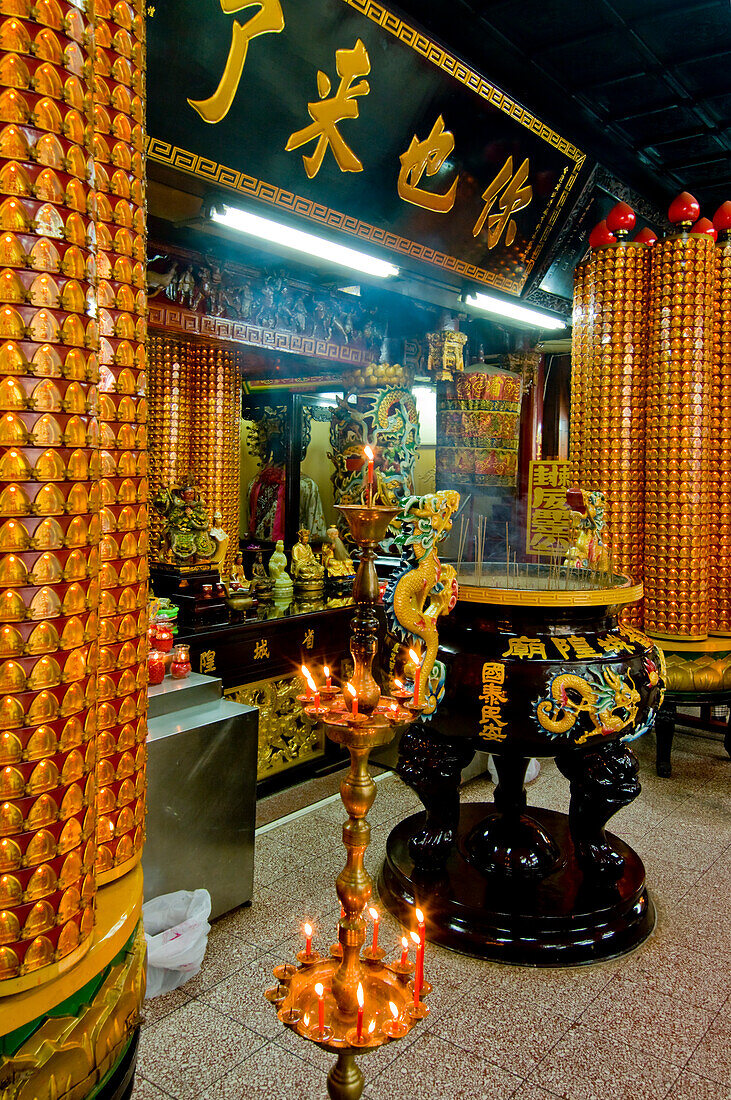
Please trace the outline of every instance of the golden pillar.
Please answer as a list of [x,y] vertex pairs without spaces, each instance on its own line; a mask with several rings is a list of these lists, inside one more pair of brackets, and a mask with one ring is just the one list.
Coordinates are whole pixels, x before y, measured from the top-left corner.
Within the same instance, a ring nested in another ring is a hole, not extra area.
[[[151,491],[153,496],[162,487],[176,484],[183,475],[190,474],[200,486],[211,521],[217,511],[222,515],[221,525],[230,538],[224,569],[231,569],[238,545],[240,493],[239,437],[241,413],[241,381],[238,351],[234,348],[154,334],[150,342],[150,445]],[[162,527],[159,517],[153,516],[152,559],[160,559]]]
[[0,266],[0,998],[49,980],[71,967],[89,948],[94,925],[96,679],[99,585],[98,325],[95,316],[95,264],[85,95],[90,25],[80,8],[63,0],[40,11],[19,0],[2,24],[3,58],[1,80]]
[[100,424],[101,458],[100,633],[97,724],[98,881],[103,885],[125,874],[140,860],[144,839],[146,777],[148,512],[147,421],[145,342],[146,338],[146,255],[144,129],[145,65],[144,17],[128,4],[94,0],[94,148],[97,218],[98,308],[101,337]]
[[699,210],[693,197],[683,193],[670,207],[670,219],[678,230],[653,248],[649,375],[647,410],[645,534],[645,629],[660,637],[698,640],[706,636],[709,623],[710,514],[712,365],[716,287],[716,254],[713,240],[707,235],[689,232]]
[[[583,488],[603,491],[606,497],[607,544],[610,549],[614,568],[641,582],[643,575],[644,478],[644,397],[646,386],[647,321],[650,251],[646,243],[626,239],[635,222],[635,214],[626,203],[617,204],[592,235],[593,252],[577,272],[575,288],[570,455],[572,481]],[[640,623],[643,611],[640,606],[626,610],[625,620]]]
[[241,413],[241,384],[238,355],[235,349],[211,345],[193,345],[194,355],[191,371],[191,408],[195,410],[191,420],[190,445],[190,467],[194,477],[200,483],[211,521],[217,512],[222,516],[220,525],[230,537],[223,571],[231,570],[238,547],[240,493],[239,489],[240,467],[239,436]]
[[718,262],[715,331],[714,378],[715,392],[712,404],[714,459],[714,499],[712,511],[717,516],[712,549],[713,579],[709,620],[709,631],[714,634],[731,636],[731,493],[729,489],[731,482],[731,202],[726,201],[719,209],[714,218],[714,225],[718,233],[716,252]]

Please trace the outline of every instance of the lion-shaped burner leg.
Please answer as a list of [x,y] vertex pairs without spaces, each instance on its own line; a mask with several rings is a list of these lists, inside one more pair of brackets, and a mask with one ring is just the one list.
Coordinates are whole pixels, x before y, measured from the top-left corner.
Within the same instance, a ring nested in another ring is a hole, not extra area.
[[443,867],[454,844],[460,811],[459,790],[462,770],[471,762],[476,749],[469,739],[444,737],[431,725],[418,723],[405,733],[400,743],[397,773],[416,793],[426,809],[426,820],[422,829],[415,833],[409,842],[409,853],[420,871],[434,871]]
[[577,859],[585,874],[608,881],[617,881],[623,874],[624,859],[611,845],[606,837],[605,827],[610,818],[622,808],[630,804],[640,794],[641,786],[638,779],[639,763],[631,749],[618,738],[595,746],[584,752],[568,751],[557,756],[556,765],[570,783],[571,794],[569,823]]

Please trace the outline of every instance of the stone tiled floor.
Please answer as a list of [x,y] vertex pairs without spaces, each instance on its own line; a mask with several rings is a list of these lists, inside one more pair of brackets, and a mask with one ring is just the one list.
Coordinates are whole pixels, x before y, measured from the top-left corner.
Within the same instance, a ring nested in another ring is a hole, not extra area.
[[[613,819],[611,828],[634,845],[644,859],[658,914],[658,927],[644,946],[621,960],[579,969],[531,970],[486,963],[431,946],[427,953],[427,976],[434,982],[430,1016],[402,1042],[388,1044],[362,1060],[369,1100],[726,1100],[731,1100],[731,781],[731,764],[720,742],[677,734],[671,780],[654,776],[652,736],[635,746],[642,763],[643,795]],[[134,1100],[325,1100],[325,1073],[334,1060],[281,1026],[261,991],[271,983],[271,968],[296,950],[301,920],[311,918],[327,944],[333,941],[338,908],[332,880],[344,861],[338,826],[344,813],[332,803],[260,835],[256,844],[256,902],[215,922],[201,973],[177,992],[147,1002]],[[417,808],[416,797],[393,775],[379,783],[367,864],[375,874],[392,826]],[[530,803],[565,810],[566,783],[549,763],[530,789]],[[465,800],[489,800],[492,784],[477,779],[463,791]],[[382,921],[382,940],[395,942],[400,930],[387,914]]]

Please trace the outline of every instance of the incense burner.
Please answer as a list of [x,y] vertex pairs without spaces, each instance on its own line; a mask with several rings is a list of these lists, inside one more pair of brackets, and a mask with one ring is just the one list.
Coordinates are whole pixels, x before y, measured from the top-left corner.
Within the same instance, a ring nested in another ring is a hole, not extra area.
[[[535,566],[521,567],[517,572],[483,566],[481,572],[460,574],[458,603],[441,627],[440,657],[447,667],[445,696],[432,723],[421,722],[402,738],[398,771],[419,795],[427,811],[398,826],[390,838],[381,887],[397,914],[402,902],[425,904],[435,921],[431,935],[448,946],[513,961],[563,965],[626,950],[648,934],[654,920],[640,860],[630,849],[604,831],[609,818],[639,794],[638,764],[627,741],[650,729],[663,698],[662,656],[647,637],[631,627],[618,625],[619,609],[641,598],[642,588],[621,575],[560,569],[549,578]],[[528,808],[524,780],[530,757],[552,757],[571,787],[569,816]],[[492,753],[499,779],[492,804],[459,806],[460,773],[478,749]],[[593,892],[618,894],[634,914],[626,927],[594,929],[594,911],[581,909]],[[482,903],[485,897],[499,897],[512,910],[492,919]],[[536,919],[520,931],[519,913]],[[459,885],[453,895],[441,877]],[[471,932],[465,906],[474,910]],[[439,904],[430,889],[439,882]]]

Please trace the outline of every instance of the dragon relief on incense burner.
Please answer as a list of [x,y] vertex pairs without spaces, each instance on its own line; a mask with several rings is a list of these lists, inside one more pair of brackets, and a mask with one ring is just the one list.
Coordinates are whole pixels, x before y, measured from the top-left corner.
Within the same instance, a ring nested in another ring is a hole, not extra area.
[[622,675],[610,667],[605,667],[598,671],[590,668],[584,676],[560,671],[550,681],[548,695],[535,704],[535,716],[541,727],[553,738],[565,738],[585,714],[592,726],[573,739],[574,744],[582,744],[593,738],[616,734],[633,726],[642,699],[630,674]]

